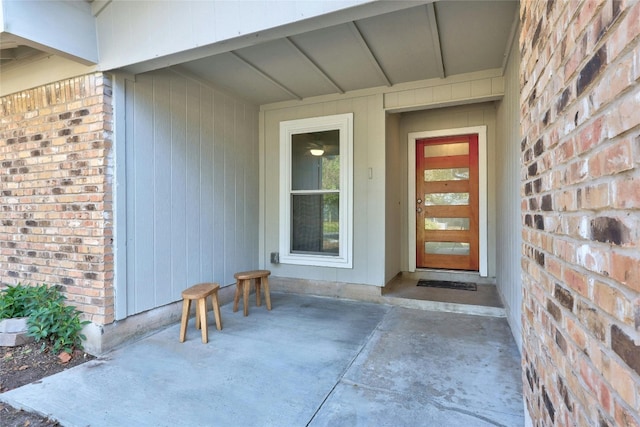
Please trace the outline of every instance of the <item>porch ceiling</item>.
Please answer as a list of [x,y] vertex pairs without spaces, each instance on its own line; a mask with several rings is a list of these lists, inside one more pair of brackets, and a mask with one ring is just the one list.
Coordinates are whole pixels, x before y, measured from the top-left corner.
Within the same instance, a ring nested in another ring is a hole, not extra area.
[[293,35],[183,63],[177,68],[228,90],[258,105],[389,85],[504,67],[507,53],[514,38],[518,1],[478,1],[438,1],[320,29]]
[[[135,74],[167,66],[215,85],[258,105],[382,86],[386,86],[483,70],[504,68],[507,54],[514,39],[518,18],[518,0],[436,0],[387,1],[379,0],[366,4],[360,8],[346,9],[340,17],[333,17],[325,21],[339,24],[321,25],[322,17],[306,24],[297,23],[273,29],[268,38],[263,34],[250,34],[243,38],[195,48],[191,51],[127,66],[122,70]],[[42,55],[41,46],[2,32],[0,36],[0,67],[36,55]]]

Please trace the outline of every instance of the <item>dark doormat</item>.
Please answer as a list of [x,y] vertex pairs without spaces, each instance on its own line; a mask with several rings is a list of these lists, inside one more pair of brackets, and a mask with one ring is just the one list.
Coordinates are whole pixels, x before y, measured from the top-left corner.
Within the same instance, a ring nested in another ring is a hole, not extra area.
[[472,291],[477,291],[477,286],[475,283],[471,283],[453,282],[447,281],[425,280],[423,279],[418,281],[417,286],[428,287],[441,288]]

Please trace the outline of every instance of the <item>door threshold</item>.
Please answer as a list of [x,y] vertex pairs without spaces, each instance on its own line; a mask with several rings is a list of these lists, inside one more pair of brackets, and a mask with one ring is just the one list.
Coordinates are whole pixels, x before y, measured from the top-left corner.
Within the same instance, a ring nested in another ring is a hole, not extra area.
[[[458,289],[423,287],[416,286],[421,274],[432,273],[427,271],[414,273],[403,272],[390,281],[382,290],[382,295],[390,304],[402,305],[408,308],[421,308],[426,310],[449,311],[471,314],[505,317],[505,310],[496,286],[491,283],[478,281],[478,277],[466,283],[478,283],[477,289],[473,291]],[[462,282],[460,275],[447,277],[450,281]],[[428,280],[444,280],[437,278],[429,275]]]
[[417,280],[422,279],[436,280],[451,281],[455,281],[469,283],[475,283],[481,285],[495,285],[496,281],[495,277],[482,277],[479,272],[452,270],[430,269],[417,269],[413,272],[403,272],[400,274],[404,277],[415,279]]

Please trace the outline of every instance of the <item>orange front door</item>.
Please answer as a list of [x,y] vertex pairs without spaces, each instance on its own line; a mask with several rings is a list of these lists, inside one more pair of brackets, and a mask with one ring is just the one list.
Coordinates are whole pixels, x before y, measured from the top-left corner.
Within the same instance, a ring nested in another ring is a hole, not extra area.
[[479,209],[478,178],[478,134],[423,139],[416,141],[416,267],[421,268],[449,269],[479,271],[479,234],[478,213]]

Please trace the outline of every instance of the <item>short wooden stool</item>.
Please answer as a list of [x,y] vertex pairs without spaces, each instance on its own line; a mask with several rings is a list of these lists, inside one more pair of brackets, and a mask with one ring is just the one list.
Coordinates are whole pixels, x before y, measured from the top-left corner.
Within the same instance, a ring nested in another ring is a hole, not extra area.
[[271,310],[270,290],[269,287],[268,276],[272,273],[268,270],[252,270],[254,271],[239,272],[234,275],[236,282],[236,289],[234,299],[233,311],[236,312],[238,308],[239,299],[242,292],[243,296],[243,302],[244,316],[248,316],[248,300],[250,291],[251,281],[255,279],[256,299],[256,305],[261,306],[261,298],[260,291],[261,285],[264,285],[264,289],[267,309]]
[[186,331],[189,315],[191,300],[196,300],[196,328],[201,330],[203,343],[208,343],[208,331],[206,311],[206,300],[208,296],[212,296],[212,304],[215,316],[216,326],[218,330],[222,330],[222,324],[219,306],[218,295],[218,291],[220,287],[217,283],[202,283],[193,286],[182,291],[183,305],[180,334],[180,342],[184,342],[186,337]]

